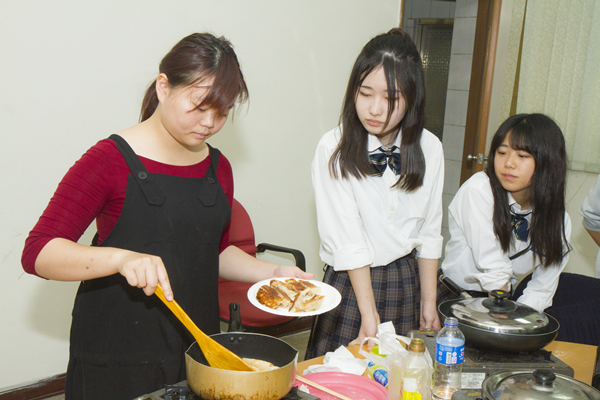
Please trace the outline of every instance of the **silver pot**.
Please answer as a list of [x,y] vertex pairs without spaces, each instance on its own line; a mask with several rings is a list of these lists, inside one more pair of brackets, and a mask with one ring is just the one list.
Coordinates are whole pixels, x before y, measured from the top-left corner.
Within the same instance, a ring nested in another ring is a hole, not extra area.
[[509,293],[504,291],[492,291],[493,298],[473,298],[451,280],[441,274],[440,281],[461,297],[461,299],[445,301],[438,306],[438,313],[443,317],[455,317],[459,323],[459,328],[465,336],[466,342],[469,346],[482,347],[497,350],[511,352],[533,351],[542,348],[554,340],[558,333],[559,325],[558,321],[548,314],[541,313],[524,304],[508,300]]
[[506,371],[501,372],[490,375],[483,383],[482,390],[483,400],[489,400],[596,400],[600,400],[600,391],[582,382],[561,374],[556,374],[549,370],[537,369],[539,370],[528,370]]

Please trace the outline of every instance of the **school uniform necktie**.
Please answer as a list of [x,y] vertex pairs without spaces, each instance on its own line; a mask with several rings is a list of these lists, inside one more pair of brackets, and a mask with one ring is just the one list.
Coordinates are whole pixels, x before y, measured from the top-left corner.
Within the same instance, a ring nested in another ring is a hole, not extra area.
[[382,176],[387,166],[389,166],[396,175],[399,175],[401,170],[401,161],[399,152],[399,148],[397,146],[393,146],[389,149],[382,146],[369,154],[369,161],[373,168],[372,176]]
[[512,227],[518,240],[524,241],[528,241],[529,231],[529,223],[526,218],[525,215],[511,212],[512,215],[511,224]]

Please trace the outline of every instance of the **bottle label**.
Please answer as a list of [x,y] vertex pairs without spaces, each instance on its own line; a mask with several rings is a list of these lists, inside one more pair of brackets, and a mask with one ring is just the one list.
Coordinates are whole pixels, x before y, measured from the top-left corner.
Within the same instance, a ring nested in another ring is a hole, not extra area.
[[421,394],[418,392],[409,392],[405,390],[403,390],[402,393],[402,400],[421,400]]
[[388,373],[386,369],[382,366],[369,361],[367,369],[368,376],[375,381],[379,383],[383,386],[387,388],[388,384]]
[[418,383],[417,379],[405,377],[403,381],[402,400],[421,400],[421,393],[418,392]]
[[378,369],[373,372],[373,379],[377,382],[381,384],[382,386],[387,387],[388,385],[388,380],[387,371],[382,369]]
[[463,363],[464,359],[464,342],[460,345],[457,346],[445,345],[438,342],[436,345],[436,351],[435,360],[439,363],[447,365],[452,365],[459,364]]

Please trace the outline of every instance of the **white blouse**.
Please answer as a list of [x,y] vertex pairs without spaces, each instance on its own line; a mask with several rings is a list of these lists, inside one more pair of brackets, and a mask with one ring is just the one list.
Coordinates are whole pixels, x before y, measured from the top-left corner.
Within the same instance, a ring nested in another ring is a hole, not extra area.
[[[366,266],[374,267],[386,265],[410,253],[416,248],[418,257],[428,259],[438,259],[441,255],[443,240],[441,234],[442,208],[442,196],[444,176],[444,158],[441,142],[431,133],[424,129],[421,140],[426,166],[423,186],[412,193],[393,187],[398,178],[388,166],[381,177],[368,176],[358,180],[354,177],[342,178],[338,164],[338,179],[332,178],[329,171],[329,161],[342,135],[339,127],[326,133],[319,142],[312,165],[312,176],[316,202],[318,227],[321,240],[320,255],[323,262],[333,266],[337,271],[354,269]],[[376,136],[369,135],[368,148],[369,153],[383,145]],[[400,147],[401,131],[393,145]]]
[[[540,311],[550,306],[558,284],[559,276],[568,261],[568,253],[563,259],[561,265],[554,265],[544,268],[538,258],[534,258],[531,250],[511,261],[509,257],[529,247],[529,241],[517,240],[513,231],[513,244],[507,254],[503,252],[500,243],[494,234],[492,221],[494,200],[488,176],[483,171],[474,175],[462,185],[449,206],[448,220],[451,237],[445,248],[445,258],[441,266],[443,273],[464,289],[488,292],[502,288],[508,281],[513,286],[517,284],[520,277],[534,270],[532,278],[518,301]],[[508,192],[509,205],[515,213],[526,214],[526,220],[531,221],[531,210],[523,210]],[[571,223],[569,215],[565,212],[564,222],[567,241],[570,241]]]

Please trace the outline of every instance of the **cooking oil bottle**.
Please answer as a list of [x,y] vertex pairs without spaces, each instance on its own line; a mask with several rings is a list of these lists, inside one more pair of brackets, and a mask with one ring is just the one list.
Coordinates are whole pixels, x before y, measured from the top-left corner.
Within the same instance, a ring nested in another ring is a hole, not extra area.
[[403,400],[431,400],[431,382],[432,372],[425,355],[425,347],[422,339],[413,338],[408,348],[409,352],[405,357],[403,363],[402,399]]

